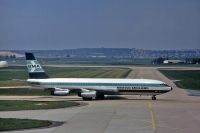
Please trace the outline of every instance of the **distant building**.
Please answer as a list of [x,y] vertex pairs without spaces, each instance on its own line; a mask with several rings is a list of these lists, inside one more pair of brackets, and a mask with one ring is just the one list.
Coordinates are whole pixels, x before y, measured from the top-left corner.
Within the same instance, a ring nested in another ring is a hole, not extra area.
[[8,62],[6,61],[0,61],[0,68],[7,67],[8,67]]
[[165,60],[164,59],[163,64],[182,64],[186,62],[179,60],[178,60]]
[[9,51],[0,51],[0,57],[3,58],[1,57],[8,58],[17,58],[24,57],[24,54],[19,54],[15,52]]

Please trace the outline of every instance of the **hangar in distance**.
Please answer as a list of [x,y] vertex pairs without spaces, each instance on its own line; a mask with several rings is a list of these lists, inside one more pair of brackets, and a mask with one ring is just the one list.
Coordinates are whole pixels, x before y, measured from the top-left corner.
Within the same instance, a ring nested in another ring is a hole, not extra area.
[[83,100],[102,99],[104,99],[105,94],[106,95],[148,95],[152,97],[152,100],[156,100],[156,95],[162,94],[168,92],[172,90],[172,88],[162,81],[150,79],[127,79],[105,78],[49,78],[49,77],[36,59],[32,53],[25,53],[27,63],[27,67],[29,75],[29,79],[26,79],[28,83],[35,87],[41,87],[45,89],[50,89],[54,95],[66,95],[75,90],[78,92],[78,96],[82,97]]

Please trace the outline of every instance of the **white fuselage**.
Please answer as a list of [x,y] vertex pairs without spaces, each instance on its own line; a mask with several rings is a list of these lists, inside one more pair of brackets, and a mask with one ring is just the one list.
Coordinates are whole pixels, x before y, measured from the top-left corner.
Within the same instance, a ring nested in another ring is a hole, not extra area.
[[100,78],[49,78],[47,79],[28,79],[27,82],[34,86],[46,88],[56,88],[71,89],[69,90],[76,89],[82,89],[93,90],[98,92],[102,92],[109,95],[122,94],[142,95],[156,95],[160,94],[165,93],[172,90],[172,88],[164,83],[164,82],[158,80],[144,79],[128,79]]

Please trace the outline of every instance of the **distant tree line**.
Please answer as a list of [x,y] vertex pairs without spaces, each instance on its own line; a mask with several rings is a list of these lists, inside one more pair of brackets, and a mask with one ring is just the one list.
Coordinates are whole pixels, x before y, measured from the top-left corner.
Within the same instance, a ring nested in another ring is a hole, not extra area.
[[200,64],[200,58],[186,58],[186,64]]
[[154,64],[163,64],[164,59],[165,60],[168,60],[168,58],[164,58],[160,57],[155,59],[151,62]]

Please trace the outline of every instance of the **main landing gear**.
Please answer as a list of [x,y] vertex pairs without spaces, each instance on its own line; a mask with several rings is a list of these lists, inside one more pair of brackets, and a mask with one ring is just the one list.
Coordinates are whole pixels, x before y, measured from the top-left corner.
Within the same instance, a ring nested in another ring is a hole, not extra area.
[[83,100],[88,101],[92,100],[92,97],[82,97]]
[[98,100],[102,100],[106,97],[102,94],[98,94],[95,99]]
[[[98,100],[102,100],[106,97],[102,94],[97,94],[99,95],[96,95],[95,99]],[[93,99],[93,97],[82,97],[83,100],[87,100],[88,101]]]
[[153,95],[152,98],[152,100],[156,100],[156,96]]

